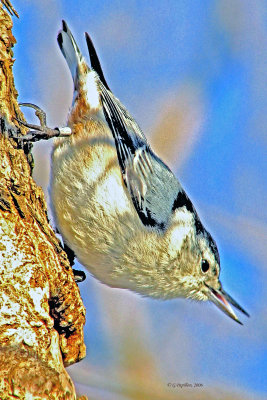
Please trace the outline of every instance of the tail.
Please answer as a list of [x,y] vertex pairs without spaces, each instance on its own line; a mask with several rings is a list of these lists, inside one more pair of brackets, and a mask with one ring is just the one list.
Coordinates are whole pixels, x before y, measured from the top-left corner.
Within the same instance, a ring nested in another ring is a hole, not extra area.
[[96,71],[100,79],[104,85],[109,91],[110,89],[108,85],[104,76],[102,68],[98,57],[93,43],[91,38],[87,32],[86,31],[85,35],[88,49],[90,58],[91,66],[94,71]]
[[82,101],[86,103],[87,107],[85,112],[88,113],[90,109],[97,111],[101,109],[99,80],[103,80],[103,84],[108,88],[107,84],[104,77],[101,66],[92,43],[87,33],[86,37],[91,60],[92,68],[89,68],[78,47],[72,34],[65,21],[63,19],[62,24],[62,29],[59,33],[57,39],[60,48],[63,55],[66,60],[72,75],[74,83],[74,87],[73,108],[81,99],[77,98],[77,92],[82,93]]
[[83,57],[78,47],[72,34],[65,21],[63,19],[62,24],[62,29],[59,33],[57,37],[58,44],[63,55],[66,60],[70,70],[74,83],[75,83],[78,72],[79,67],[83,61]]

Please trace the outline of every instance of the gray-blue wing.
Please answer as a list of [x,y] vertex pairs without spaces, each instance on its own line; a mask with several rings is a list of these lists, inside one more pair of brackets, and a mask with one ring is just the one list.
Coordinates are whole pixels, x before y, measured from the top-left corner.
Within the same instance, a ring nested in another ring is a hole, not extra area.
[[173,211],[178,192],[182,190],[181,186],[170,170],[153,152],[148,144],[144,135],[138,125],[118,99],[99,81],[102,104],[105,118],[110,128],[114,138],[116,146],[118,158],[121,169],[124,182],[131,196],[133,203],[140,218],[143,224],[154,228],[160,231],[164,231],[167,227]]

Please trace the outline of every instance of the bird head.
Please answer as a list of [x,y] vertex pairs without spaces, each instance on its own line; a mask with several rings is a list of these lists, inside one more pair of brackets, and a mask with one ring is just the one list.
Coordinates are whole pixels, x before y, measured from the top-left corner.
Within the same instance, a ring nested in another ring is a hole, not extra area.
[[219,277],[220,277],[220,259],[217,246],[211,235],[201,226],[192,233],[194,234],[189,234],[184,242],[183,246],[188,248],[188,250],[182,249],[181,254],[189,254],[190,260],[186,260],[186,264],[182,270],[184,270],[183,277],[183,285],[185,289],[185,296],[193,299],[212,302],[227,315],[238,323],[242,324],[234,312],[231,306],[236,308],[247,316],[249,315],[230,295],[223,290]]

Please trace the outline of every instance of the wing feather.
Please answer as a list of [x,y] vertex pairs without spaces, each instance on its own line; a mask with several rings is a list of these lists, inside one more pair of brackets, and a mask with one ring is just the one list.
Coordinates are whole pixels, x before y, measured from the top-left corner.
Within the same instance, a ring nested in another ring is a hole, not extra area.
[[148,144],[143,132],[125,108],[120,102],[104,85],[100,83],[101,89],[101,99],[105,117],[113,135],[116,145],[118,158],[121,169],[124,182],[131,196],[134,205],[143,224],[164,232],[168,224],[173,211],[172,209],[174,201],[180,188],[180,184],[170,170],[153,152]]

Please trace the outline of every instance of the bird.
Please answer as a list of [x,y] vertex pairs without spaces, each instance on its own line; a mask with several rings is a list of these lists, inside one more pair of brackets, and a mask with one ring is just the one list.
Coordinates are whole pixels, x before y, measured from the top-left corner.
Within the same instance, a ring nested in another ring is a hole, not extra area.
[[56,225],[66,244],[74,253],[80,263],[99,281],[113,288],[128,289],[143,296],[158,299],[168,299],[185,298],[200,301],[210,301],[236,322],[241,323],[231,306],[250,316],[229,294],[225,292],[220,281],[220,259],[217,244],[203,225],[193,204],[178,180],[170,169],[153,151],[140,127],[122,103],[112,92],[107,83],[93,42],[87,32],[85,36],[89,54],[90,66],[82,55],[67,23],[63,19],[62,28],[57,35],[57,42],[70,70],[74,84],[73,101],[69,112],[67,125],[71,130],[71,135],[55,138],[51,159],[51,169],[49,190],[52,211]]

